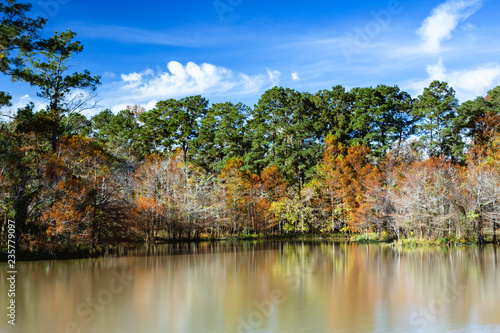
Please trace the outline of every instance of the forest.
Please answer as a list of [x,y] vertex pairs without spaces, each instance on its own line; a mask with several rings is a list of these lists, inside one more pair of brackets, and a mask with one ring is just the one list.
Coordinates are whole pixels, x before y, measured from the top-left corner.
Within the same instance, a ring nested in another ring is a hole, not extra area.
[[120,243],[237,237],[291,237],[304,234],[323,236],[340,234],[393,239],[442,239],[459,242],[497,242],[497,230],[500,224],[500,87],[494,88],[485,96],[459,103],[453,88],[445,82],[434,81],[416,98],[396,86],[359,87],[348,89],[339,85],[312,94],[282,87],[268,88],[253,107],[231,102],[211,103],[201,96],[161,100],[151,111],[134,104],[116,114],[105,108],[88,119],[81,112],[98,107],[96,100],[100,79],[86,70],[72,73],[74,57],[84,50],[73,31],[58,32],[49,38],[41,38],[46,19],[28,19],[29,5],[10,0],[0,4],[0,72],[35,88],[48,107],[37,111],[32,103],[11,113],[11,94],[0,91],[0,213],[3,233],[9,220],[15,221],[18,246],[34,252],[44,249],[55,251],[86,246],[93,249]]

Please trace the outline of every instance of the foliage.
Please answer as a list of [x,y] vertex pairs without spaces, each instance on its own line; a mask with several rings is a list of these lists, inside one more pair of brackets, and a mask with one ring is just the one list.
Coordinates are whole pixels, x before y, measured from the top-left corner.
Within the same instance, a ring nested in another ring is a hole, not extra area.
[[[493,89],[484,97],[458,104],[454,91],[446,82],[433,81],[416,100],[396,86],[356,87],[348,90],[340,85],[312,94],[275,86],[265,92],[253,108],[228,102],[211,104],[202,96],[161,100],[149,111],[136,104],[116,113],[105,109],[88,120],[79,112],[95,105],[95,91],[101,79],[85,70],[71,73],[72,59],[84,49],[71,31],[56,33],[48,39],[41,39],[39,33],[46,21],[42,19],[31,20],[25,17],[31,6],[9,0],[0,4],[1,72],[36,87],[48,104],[45,110],[37,110],[30,104],[16,111],[9,122],[0,122],[0,212],[2,220],[15,219],[19,245],[34,250],[44,248],[57,252],[70,246],[98,254],[103,245],[138,240],[148,242],[171,239],[277,236],[304,234],[343,234],[357,241],[384,241],[396,239],[409,244],[423,239],[442,244],[466,241],[495,241],[500,217],[500,88]],[[0,91],[0,108],[11,107],[11,95]]]
[[23,66],[23,52],[29,52],[37,47],[37,43],[40,39],[40,30],[44,27],[46,20],[40,17],[33,19],[28,17],[28,13],[33,5],[29,4],[20,3],[14,0],[7,0],[3,3],[0,3],[0,72],[10,74],[15,70]]
[[420,141],[427,149],[428,156],[443,156],[450,157],[455,150],[457,145],[461,145],[461,138],[453,131],[452,122],[456,115],[455,110],[458,105],[458,101],[455,97],[455,91],[445,82],[433,81],[417,99],[412,114],[420,120],[417,126],[417,133],[421,135]]

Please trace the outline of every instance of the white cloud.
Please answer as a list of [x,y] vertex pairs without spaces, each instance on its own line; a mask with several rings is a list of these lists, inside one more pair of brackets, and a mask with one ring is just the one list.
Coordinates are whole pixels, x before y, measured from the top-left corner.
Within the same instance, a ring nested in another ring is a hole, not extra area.
[[[128,106],[135,105],[134,103],[123,103],[119,104],[115,104],[115,105],[111,107],[111,111],[116,114],[117,113],[120,111],[125,110]],[[158,101],[156,100],[151,100],[150,102],[143,104],[138,104],[139,106],[144,108],[145,110],[149,110],[153,109]]]
[[292,80],[297,81],[301,80],[300,79],[299,74],[296,72],[292,72],[291,74]]
[[489,64],[489,65],[478,67],[472,70],[456,71],[449,74],[449,81],[457,91],[457,97],[462,101],[474,99],[478,96],[485,96],[489,90],[500,84],[500,64]]
[[133,82],[140,81],[142,77],[142,75],[134,72],[135,73],[125,74],[121,74],[121,79],[126,82]]
[[485,96],[489,90],[500,84],[500,64],[496,63],[492,63],[479,66],[475,68],[462,70],[448,71],[444,65],[441,58],[437,64],[427,66],[428,79],[409,84],[409,87],[417,94],[421,94],[426,86],[427,88],[431,82],[435,80],[448,82],[449,85],[455,89],[457,98],[462,102],[475,99],[478,96]]
[[11,111],[12,110],[16,113],[18,109],[26,107],[30,102],[33,102],[35,106],[33,111],[37,112],[38,111],[46,108],[48,104],[44,102],[37,98],[33,98],[29,95],[28,94],[21,96],[18,100],[12,103]]
[[461,25],[461,27],[460,27],[462,31],[469,32],[475,31],[477,28],[476,26],[470,23],[466,23],[466,24]]
[[274,86],[278,85],[281,74],[279,71],[274,71],[268,68],[266,68],[266,71],[269,79],[272,83],[273,87]]
[[441,80],[441,81],[445,80],[446,76],[446,69],[443,63],[443,59],[439,59],[438,63],[433,65],[428,65],[427,68],[427,73],[429,74],[429,78],[428,79],[429,83],[435,80]]
[[452,33],[457,27],[459,23],[465,20],[479,9],[482,5],[483,0],[448,0],[448,1],[435,8],[432,13],[423,23],[417,33],[422,41],[422,46],[425,51],[436,54],[440,52],[440,45],[443,40],[451,39]]
[[193,62],[189,62],[185,65],[175,61],[170,61],[167,65],[168,71],[159,70],[155,71],[148,69],[140,73],[134,72],[120,75],[121,81],[115,82],[104,98],[102,104],[111,106],[113,111],[122,110],[128,105],[141,104],[147,109],[153,107],[156,101],[171,98],[179,98],[199,94],[206,96],[214,95],[218,96],[230,93],[232,98],[238,95],[246,95],[259,92],[264,88],[279,84],[280,72],[266,68],[266,74],[250,75],[236,72],[224,67],[206,63],[199,65]]
[[34,107],[33,111],[36,112],[46,108],[48,104],[37,98],[32,98],[28,93],[19,97],[17,96],[13,96],[12,101],[12,107],[4,107],[0,112],[0,117],[8,116],[6,117],[12,117],[16,114],[19,109],[26,107],[30,102],[34,102]]
[[22,96],[18,99],[18,100],[12,103],[12,107],[11,108],[12,110],[16,110],[24,107],[31,102],[32,102],[32,98],[27,94]]

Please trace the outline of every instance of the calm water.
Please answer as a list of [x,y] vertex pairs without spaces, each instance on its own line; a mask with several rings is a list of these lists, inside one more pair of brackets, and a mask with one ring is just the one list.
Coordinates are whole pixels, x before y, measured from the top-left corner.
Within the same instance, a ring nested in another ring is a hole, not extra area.
[[[249,242],[235,243],[168,245],[131,250],[118,257],[85,260],[53,261],[18,263],[17,299],[17,324],[14,328],[7,324],[5,309],[0,327],[0,332],[48,332],[52,333],[73,332],[91,333],[130,332],[335,332],[500,332],[500,251],[493,247],[400,249],[377,245],[339,244],[328,242]],[[0,281],[0,300],[4,310],[7,305],[7,284],[5,278]]]

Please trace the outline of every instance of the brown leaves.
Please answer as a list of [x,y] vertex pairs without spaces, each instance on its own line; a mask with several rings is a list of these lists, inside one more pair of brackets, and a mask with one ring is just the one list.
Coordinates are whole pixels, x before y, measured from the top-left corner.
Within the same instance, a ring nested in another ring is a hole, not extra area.
[[362,215],[360,210],[364,209],[363,200],[363,196],[367,186],[367,182],[371,182],[376,181],[376,176],[371,174],[374,169],[367,161],[370,151],[366,145],[356,145],[350,147],[338,142],[333,136],[328,136],[325,141],[326,147],[323,156],[323,160],[319,167],[320,189],[324,198],[328,203],[327,212],[333,219],[337,218],[335,211],[340,212],[340,220],[349,223],[351,227],[356,228],[361,222],[360,216]]

